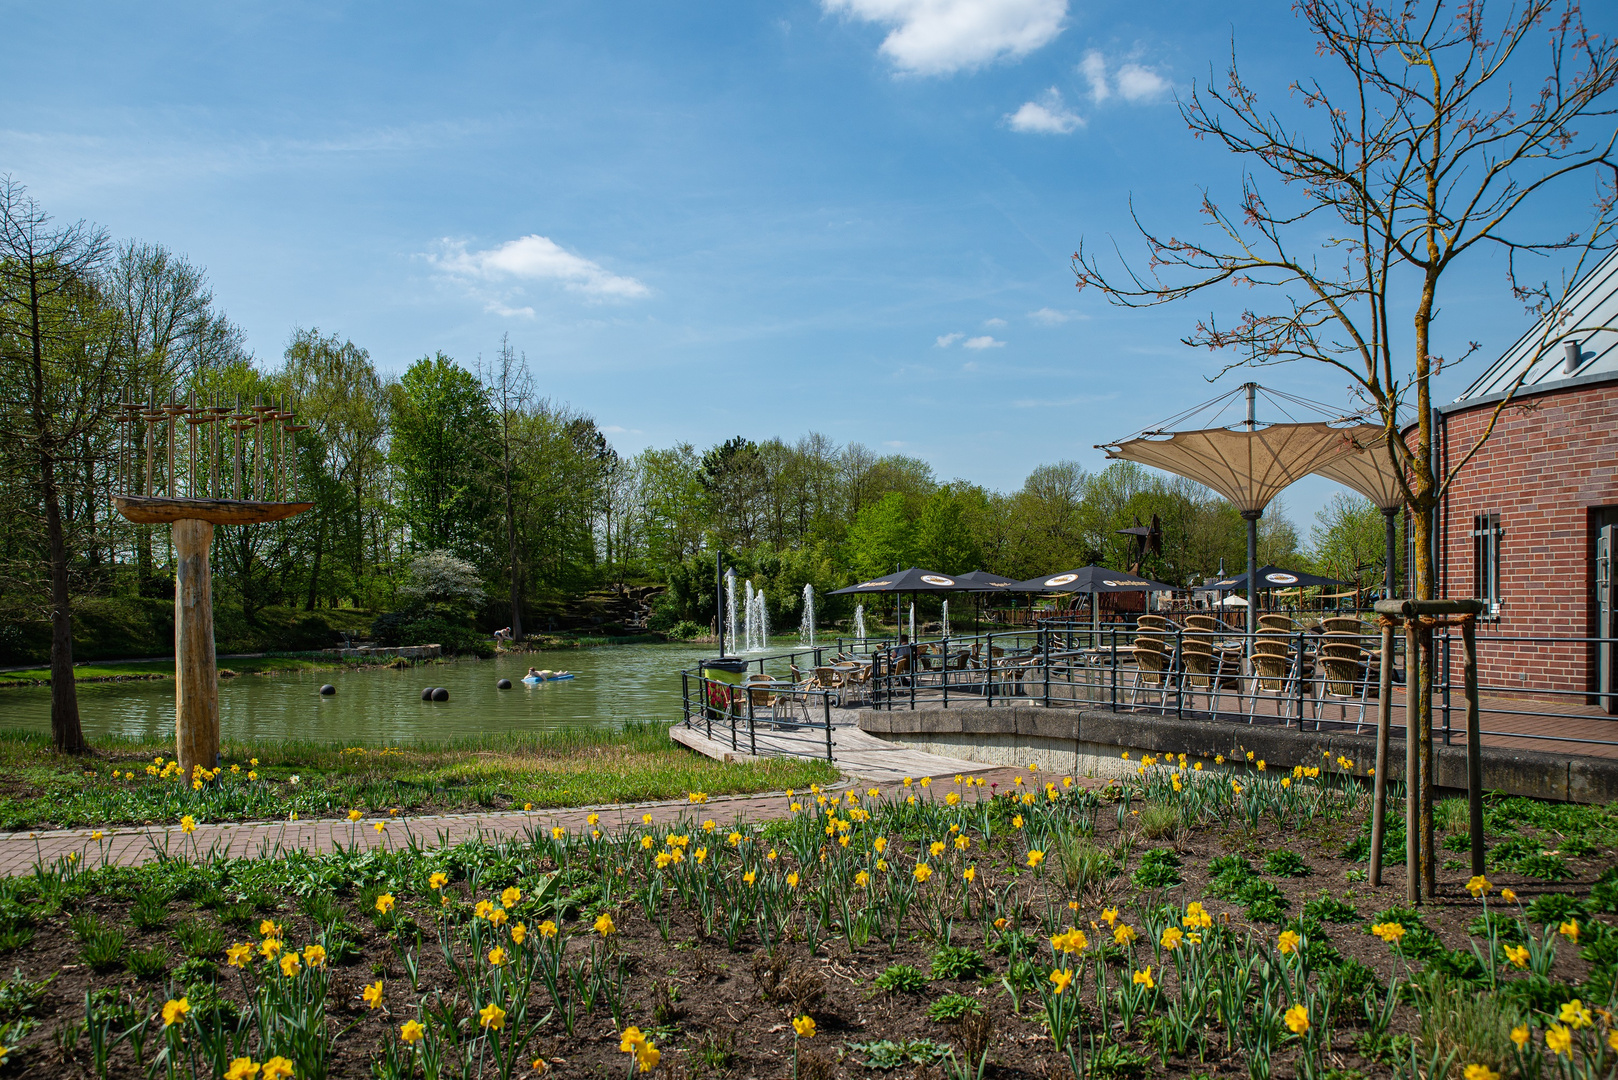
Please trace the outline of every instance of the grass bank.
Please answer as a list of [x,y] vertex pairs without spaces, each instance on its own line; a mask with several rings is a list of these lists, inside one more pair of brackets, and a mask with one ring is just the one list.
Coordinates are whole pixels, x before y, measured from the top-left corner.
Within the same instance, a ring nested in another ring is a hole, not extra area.
[[577,806],[680,798],[693,791],[728,794],[774,790],[832,780],[838,774],[824,762],[782,758],[755,764],[727,764],[701,757],[669,740],[667,726],[650,721],[613,729],[601,727],[561,729],[542,733],[499,735],[389,747],[301,741],[231,742],[225,746],[221,775],[198,792],[172,775],[164,779],[154,761],[171,759],[172,743],[100,740],[92,757],[78,760],[53,753],[45,737],[29,734],[0,734],[0,830],[176,822],[184,814],[208,822],[342,816],[349,811],[420,813]]
[[[311,651],[252,657],[221,657],[218,662],[221,677],[317,670],[356,669],[366,667],[389,666],[400,662],[390,657],[367,661],[339,658],[331,654]],[[174,662],[171,658],[122,662],[84,663],[74,667],[75,682],[169,679],[174,678]],[[48,665],[16,671],[0,672],[0,687],[48,684],[51,675]]]

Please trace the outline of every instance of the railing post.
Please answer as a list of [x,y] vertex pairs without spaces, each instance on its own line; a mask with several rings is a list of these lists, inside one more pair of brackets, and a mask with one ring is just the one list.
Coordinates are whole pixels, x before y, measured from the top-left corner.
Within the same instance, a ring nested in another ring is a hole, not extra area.
[[704,705],[703,712],[706,728],[706,738],[712,739],[712,728],[713,708],[711,703],[712,691],[706,676],[699,676],[702,687],[702,696]]
[[754,704],[751,690],[747,695],[748,723],[750,747],[750,755],[756,756],[756,738]]
[[1450,655],[1451,647],[1450,635],[1447,628],[1439,635],[1442,649],[1441,664],[1443,727],[1443,742],[1445,746],[1451,745]]
[[1304,664],[1305,632],[1299,629],[1297,639],[1295,657],[1295,681],[1297,688],[1297,718],[1299,722],[1299,733],[1303,733],[1304,717],[1305,693],[1304,677],[1305,679]]
[[1169,665],[1170,675],[1175,678],[1176,698],[1176,711],[1177,719],[1184,720],[1183,705],[1183,632],[1176,624],[1175,631],[1175,644],[1174,655]]
[[987,643],[985,648],[986,664],[986,700],[987,706],[992,708],[994,693],[994,671],[993,636],[991,632],[987,637]]
[[1118,687],[1117,682],[1118,668],[1117,645],[1117,631],[1115,627],[1109,630],[1110,638],[1110,682],[1111,708],[1115,713],[1118,708]]
[[682,670],[681,674],[682,684],[682,705],[683,723],[688,729],[690,726],[689,677],[688,670]]
[[833,749],[830,693],[822,694],[826,737],[826,759],[828,763],[833,763]]

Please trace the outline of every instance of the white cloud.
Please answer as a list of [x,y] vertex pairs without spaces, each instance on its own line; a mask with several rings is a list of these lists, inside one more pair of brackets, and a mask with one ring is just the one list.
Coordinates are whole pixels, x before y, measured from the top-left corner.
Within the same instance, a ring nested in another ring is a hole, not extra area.
[[992,317],[983,323],[984,327],[998,328],[1008,325],[1006,320],[996,317]]
[[1035,311],[1028,313],[1028,319],[1043,326],[1055,326],[1070,320],[1071,315],[1048,307],[1044,307]]
[[891,28],[880,49],[902,72],[927,75],[947,74],[1006,58],[1019,58],[1047,44],[1062,31],[1069,0],[821,0],[825,11],[844,14]]
[[1015,132],[1042,134],[1067,134],[1084,125],[1084,120],[1066,107],[1059,91],[1054,86],[1042,94],[1039,100],[1026,102],[1015,112],[1005,118]]
[[964,348],[979,350],[998,347],[1002,347],[1007,343],[996,339],[989,335],[983,335],[967,339],[963,344]]
[[1106,70],[1106,59],[1098,52],[1092,51],[1086,53],[1081,62],[1078,70],[1086,79],[1089,85],[1092,100],[1098,104],[1106,100],[1110,93]]
[[1102,53],[1093,50],[1086,53],[1077,69],[1087,82],[1092,101],[1099,105],[1115,95],[1132,104],[1150,103],[1167,97],[1173,84],[1157,70],[1134,61],[1127,61],[1116,65],[1114,73],[1109,76],[1109,63]]
[[937,337],[935,343],[937,347],[944,348],[948,348],[956,342],[962,339],[965,335],[959,332],[953,332]]
[[1166,96],[1172,84],[1155,70],[1135,63],[1127,63],[1119,68],[1116,81],[1118,93],[1128,102],[1140,103],[1158,100]]
[[485,250],[469,251],[465,242],[447,239],[440,242],[440,251],[426,257],[443,275],[461,282],[493,312],[504,316],[533,315],[533,308],[513,306],[525,283],[559,283],[566,289],[594,299],[626,300],[647,297],[651,290],[636,278],[612,273],[594,261],[565,249],[547,237],[533,234]]

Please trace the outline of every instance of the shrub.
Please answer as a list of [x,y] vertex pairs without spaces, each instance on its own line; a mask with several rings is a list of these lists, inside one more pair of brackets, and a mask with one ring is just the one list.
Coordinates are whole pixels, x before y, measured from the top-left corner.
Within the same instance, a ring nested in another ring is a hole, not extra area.
[[211,960],[216,958],[224,952],[225,940],[222,930],[198,919],[188,919],[181,922],[175,929],[175,937],[181,948],[188,956]]
[[1406,933],[1396,949],[1403,956],[1419,959],[1425,959],[1444,952],[1444,946],[1425,924],[1420,914],[1412,907],[1400,905],[1385,909],[1371,916],[1370,925],[1392,922],[1402,925]]
[[918,993],[926,989],[928,982],[927,977],[919,970],[909,965],[897,964],[890,966],[878,975],[873,984],[879,989],[888,993]]
[[1359,916],[1357,911],[1352,905],[1333,897],[1322,897],[1305,903],[1302,916],[1306,919],[1338,923],[1347,923],[1357,921]]
[[981,1006],[975,998],[959,993],[949,993],[938,999],[929,1006],[927,1012],[929,1019],[942,1023],[953,1023],[966,1014],[981,1012]]
[[683,620],[671,626],[666,632],[666,636],[673,640],[690,640],[707,634],[707,629],[699,624],[689,620]]
[[1575,895],[1567,894],[1548,893],[1535,898],[1526,908],[1526,915],[1534,923],[1540,925],[1557,924],[1585,914],[1585,906]]
[[1307,876],[1313,872],[1303,858],[1294,852],[1286,849],[1280,849],[1267,855],[1263,864],[1264,872],[1274,876],[1287,877],[1298,877]]
[[168,951],[162,945],[155,945],[150,948],[132,950],[127,957],[127,969],[138,979],[145,981],[155,981],[167,973],[169,962]]
[[1159,889],[1173,886],[1183,882],[1183,876],[1179,873],[1180,859],[1171,849],[1157,848],[1146,851],[1133,877],[1134,884],[1143,889]]
[[129,910],[130,922],[139,930],[150,930],[160,928],[166,921],[168,914],[167,898],[159,892],[140,892]]
[[933,955],[931,963],[931,974],[933,979],[947,979],[956,980],[974,978],[988,973],[988,966],[981,955],[970,947],[945,945],[940,947]]
[[121,969],[125,964],[126,938],[123,931],[109,927],[97,917],[90,915],[74,917],[70,922],[71,929],[80,942],[80,957],[85,964],[98,973],[105,973]]
[[1512,867],[1518,874],[1546,881],[1562,881],[1573,877],[1573,872],[1562,857],[1541,852],[1518,859]]
[[1142,833],[1150,839],[1159,839],[1172,838],[1179,833],[1182,823],[1180,810],[1176,806],[1160,803],[1149,803],[1141,811],[1138,820]]

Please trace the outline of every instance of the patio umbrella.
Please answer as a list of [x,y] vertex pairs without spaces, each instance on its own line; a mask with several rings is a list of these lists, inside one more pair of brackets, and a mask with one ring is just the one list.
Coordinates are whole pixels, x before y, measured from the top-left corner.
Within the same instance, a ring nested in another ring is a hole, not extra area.
[[[1272,566],[1265,566],[1257,571],[1257,589],[1264,590],[1302,588],[1352,584],[1345,581],[1294,570],[1288,570]],[[1250,591],[1247,582],[1248,576],[1245,572],[1239,575],[1215,580],[1205,585],[1204,589],[1226,592],[1235,590]]]
[[1393,598],[1395,590],[1396,538],[1395,519],[1405,503],[1398,471],[1388,453],[1386,429],[1379,425],[1367,424],[1350,430],[1357,451],[1333,459],[1314,470],[1316,474],[1335,480],[1369,499],[1384,514],[1386,555],[1384,598]]
[[1054,594],[1076,593],[1089,595],[1092,618],[1092,633],[1099,633],[1099,606],[1095,595],[1103,593],[1172,591],[1172,586],[1101,566],[1090,565],[1078,569],[1021,582],[1013,587],[1015,591]]
[[[1246,419],[1240,427],[1212,427],[1183,431],[1149,430],[1115,444],[1100,445],[1110,458],[1128,460],[1164,469],[1206,485],[1236,505],[1247,523],[1247,567],[1253,571],[1257,562],[1257,522],[1265,507],[1287,486],[1333,459],[1355,450],[1351,435],[1331,421],[1260,425],[1256,419],[1257,383],[1247,383],[1238,389],[1246,394]],[[1234,391],[1169,420],[1165,425],[1201,414],[1215,406],[1227,406],[1238,391]],[[1278,398],[1329,414],[1329,408],[1288,395],[1267,391],[1266,398]],[[1257,606],[1248,604],[1248,635],[1257,634]]]
[[[833,591],[828,595],[861,595],[873,593],[906,593],[915,594],[921,592],[968,592],[969,588],[958,583],[957,578],[932,571],[914,567]],[[898,621],[898,612],[896,608],[896,621]]]
[[[1017,584],[1016,580],[1005,576],[979,570],[955,576],[956,583],[967,587],[967,591],[977,594],[1005,592]],[[980,616],[981,601],[974,599],[974,634],[977,630]]]

